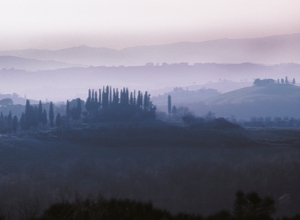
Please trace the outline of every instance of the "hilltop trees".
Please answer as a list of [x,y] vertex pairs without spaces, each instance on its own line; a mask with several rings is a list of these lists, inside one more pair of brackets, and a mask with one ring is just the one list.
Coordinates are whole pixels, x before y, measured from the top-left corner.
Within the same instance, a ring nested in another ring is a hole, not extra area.
[[[263,86],[271,84],[274,84],[275,82],[275,80],[271,79],[262,79],[262,80],[258,78],[254,81],[253,85],[258,86]],[[282,77],[281,79],[277,79],[277,84],[290,84],[290,80],[289,82],[287,75],[284,80]],[[294,85],[296,84],[296,81],[294,77],[291,83]]]
[[257,79],[256,78],[253,84],[253,85],[258,86],[263,86],[271,84],[274,84],[275,82],[275,80],[271,79],[264,79],[262,80],[258,78]]
[[[25,110],[21,115],[20,119],[18,121],[18,117],[12,117],[11,113],[7,116],[3,117],[2,111],[0,115],[0,133],[4,130],[11,131],[16,131],[19,125],[22,130],[28,130],[32,128],[36,129],[40,125],[46,126],[48,123],[51,128],[55,126],[59,127],[69,123],[69,119],[76,121],[80,120],[83,115],[86,121],[120,120],[139,119],[154,119],[156,107],[151,103],[150,96],[147,91],[144,94],[140,91],[130,92],[126,87],[120,90],[107,86],[102,88],[103,90],[96,91],[90,89],[88,93],[88,97],[85,104],[80,98],[74,99],[71,101],[67,100],[65,112],[65,115],[61,115],[61,112],[55,112],[54,106],[52,102],[49,103],[46,110],[41,101],[39,101],[38,105],[31,105],[29,100],[26,100]],[[49,115],[46,114],[48,109]]]
[[86,109],[89,113],[89,117],[98,120],[126,120],[130,119],[134,117],[140,117],[145,119],[150,118],[155,118],[155,107],[152,103],[150,99],[150,95],[146,91],[143,95],[141,91],[129,92],[128,88],[124,88],[120,90],[111,87],[111,86],[107,86],[99,90],[99,92],[89,89],[88,96],[85,106]]

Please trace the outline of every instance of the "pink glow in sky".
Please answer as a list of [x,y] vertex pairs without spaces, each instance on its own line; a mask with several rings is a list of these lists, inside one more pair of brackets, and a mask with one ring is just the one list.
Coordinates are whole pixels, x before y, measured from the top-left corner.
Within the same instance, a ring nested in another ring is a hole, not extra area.
[[296,0],[83,0],[2,0],[0,10],[0,50],[22,49],[33,48],[55,50],[74,46],[83,45],[94,47],[106,47],[119,49],[131,46],[173,43],[181,41],[191,41],[196,42],[224,38],[251,38],[272,35],[287,34],[300,32],[300,1]]

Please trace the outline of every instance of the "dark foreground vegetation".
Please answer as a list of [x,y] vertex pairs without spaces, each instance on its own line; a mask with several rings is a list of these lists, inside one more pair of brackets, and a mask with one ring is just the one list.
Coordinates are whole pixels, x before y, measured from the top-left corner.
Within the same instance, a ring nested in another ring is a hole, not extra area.
[[[97,199],[91,198],[82,199],[77,195],[74,201],[63,201],[53,204],[40,215],[42,216],[37,216],[36,210],[28,210],[25,214],[25,219],[36,220],[91,220],[95,219],[112,220],[130,220],[134,219],[149,220],[227,220],[272,220],[276,210],[275,205],[275,201],[270,197],[261,198],[256,192],[251,192],[246,194],[240,190],[236,194],[233,211],[222,210],[214,214],[204,217],[201,215],[183,213],[173,214],[165,210],[154,207],[151,202],[139,202],[127,199],[106,199],[100,196]],[[277,219],[288,220],[296,220],[300,219],[300,214],[297,214],[292,217],[275,218]],[[4,220],[7,218],[3,215],[0,215],[0,220]]]
[[[232,219],[241,220],[243,219],[248,220],[272,220],[272,214],[275,212],[274,201],[271,197],[261,198],[256,192],[245,194],[240,191],[236,193],[236,197],[233,214],[228,211],[221,211],[205,218],[200,215],[196,215],[181,213],[174,215],[167,211],[156,208],[149,202],[148,203],[138,202],[129,200],[113,199],[108,200],[103,198],[93,199],[83,199],[77,198],[72,202],[65,201],[63,202],[54,204],[43,213],[41,217],[37,218],[32,217],[32,219],[49,220],[63,220],[67,219],[72,220],[90,220],[95,219],[112,220],[116,219],[117,220],[121,219],[126,220],[138,219],[153,220],[161,219],[188,220],[188,219],[195,220],[200,220],[204,219],[211,220],[217,219],[228,220]],[[290,219],[299,219],[300,215]]]

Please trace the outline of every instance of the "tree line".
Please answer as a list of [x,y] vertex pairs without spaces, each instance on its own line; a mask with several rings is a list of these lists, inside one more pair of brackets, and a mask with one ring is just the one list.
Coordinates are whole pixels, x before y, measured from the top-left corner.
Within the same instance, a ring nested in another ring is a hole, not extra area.
[[32,128],[37,128],[37,126],[42,125],[44,126],[49,125],[50,127],[54,127],[55,126],[60,127],[61,125],[61,117],[60,113],[57,113],[55,117],[54,112],[54,106],[52,102],[50,102],[49,108],[47,114],[47,111],[43,106],[41,101],[38,102],[40,103],[36,106],[31,105],[29,100],[26,100],[25,110],[26,111],[22,112],[20,119],[16,115],[12,117],[11,111],[7,116],[3,116],[2,111],[0,114],[0,132],[3,133],[7,133],[16,132],[19,128],[22,130],[28,130]]
[[146,91],[144,94],[140,91],[129,92],[128,88],[118,89],[113,88],[109,85],[98,91],[89,89],[87,99],[85,103],[79,98],[71,101],[67,100],[65,115],[61,115],[60,113],[54,114],[54,106],[52,102],[50,102],[49,109],[46,109],[40,100],[38,105],[31,105],[29,100],[26,100],[25,110],[21,115],[19,119],[17,116],[12,117],[11,112],[6,116],[3,116],[2,111],[0,115],[0,133],[9,133],[14,132],[19,128],[22,130],[28,130],[32,128],[37,128],[38,126],[61,127],[65,122],[70,120],[77,121],[81,119],[92,122],[97,121],[123,120],[138,119],[155,119],[155,112],[156,108],[152,103],[150,99],[150,94]]
[[89,118],[93,120],[99,121],[104,120],[128,120],[134,118],[151,119],[155,119],[155,113],[156,107],[152,103],[150,99],[150,94],[146,91],[144,94],[140,91],[136,92],[135,89],[133,92],[129,92],[128,88],[124,88],[120,90],[117,88],[112,88],[111,86],[107,86],[97,92],[97,91],[89,89],[88,96],[85,105],[86,110],[85,115]]
[[52,102],[50,102],[48,113],[46,109],[42,107],[42,103],[40,100],[38,106],[34,106],[30,105],[30,101],[26,99],[25,112],[21,114],[20,123],[20,128],[23,130],[28,130],[32,127],[36,128],[39,125],[48,125],[53,128],[55,124],[58,128],[61,124],[61,118],[60,113],[57,113],[56,117],[54,119],[54,106]]

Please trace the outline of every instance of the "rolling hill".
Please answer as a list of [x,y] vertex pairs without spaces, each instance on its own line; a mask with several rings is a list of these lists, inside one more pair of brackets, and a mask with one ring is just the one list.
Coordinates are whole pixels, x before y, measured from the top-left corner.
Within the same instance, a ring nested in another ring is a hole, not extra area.
[[234,117],[242,119],[250,119],[250,117],[289,117],[300,118],[300,87],[289,84],[270,84],[272,85],[260,86],[256,86],[248,87],[232,91],[209,99],[202,103],[192,104],[188,105],[194,112],[201,115],[206,113],[209,111],[213,111],[217,116],[228,117]]
[[236,104],[249,103],[253,103],[263,101],[270,101],[279,102],[283,101],[285,102],[300,101],[300,87],[289,84],[272,84],[264,86],[253,86],[240,89],[236,90],[226,93],[220,95],[206,100],[205,104],[208,105]]

